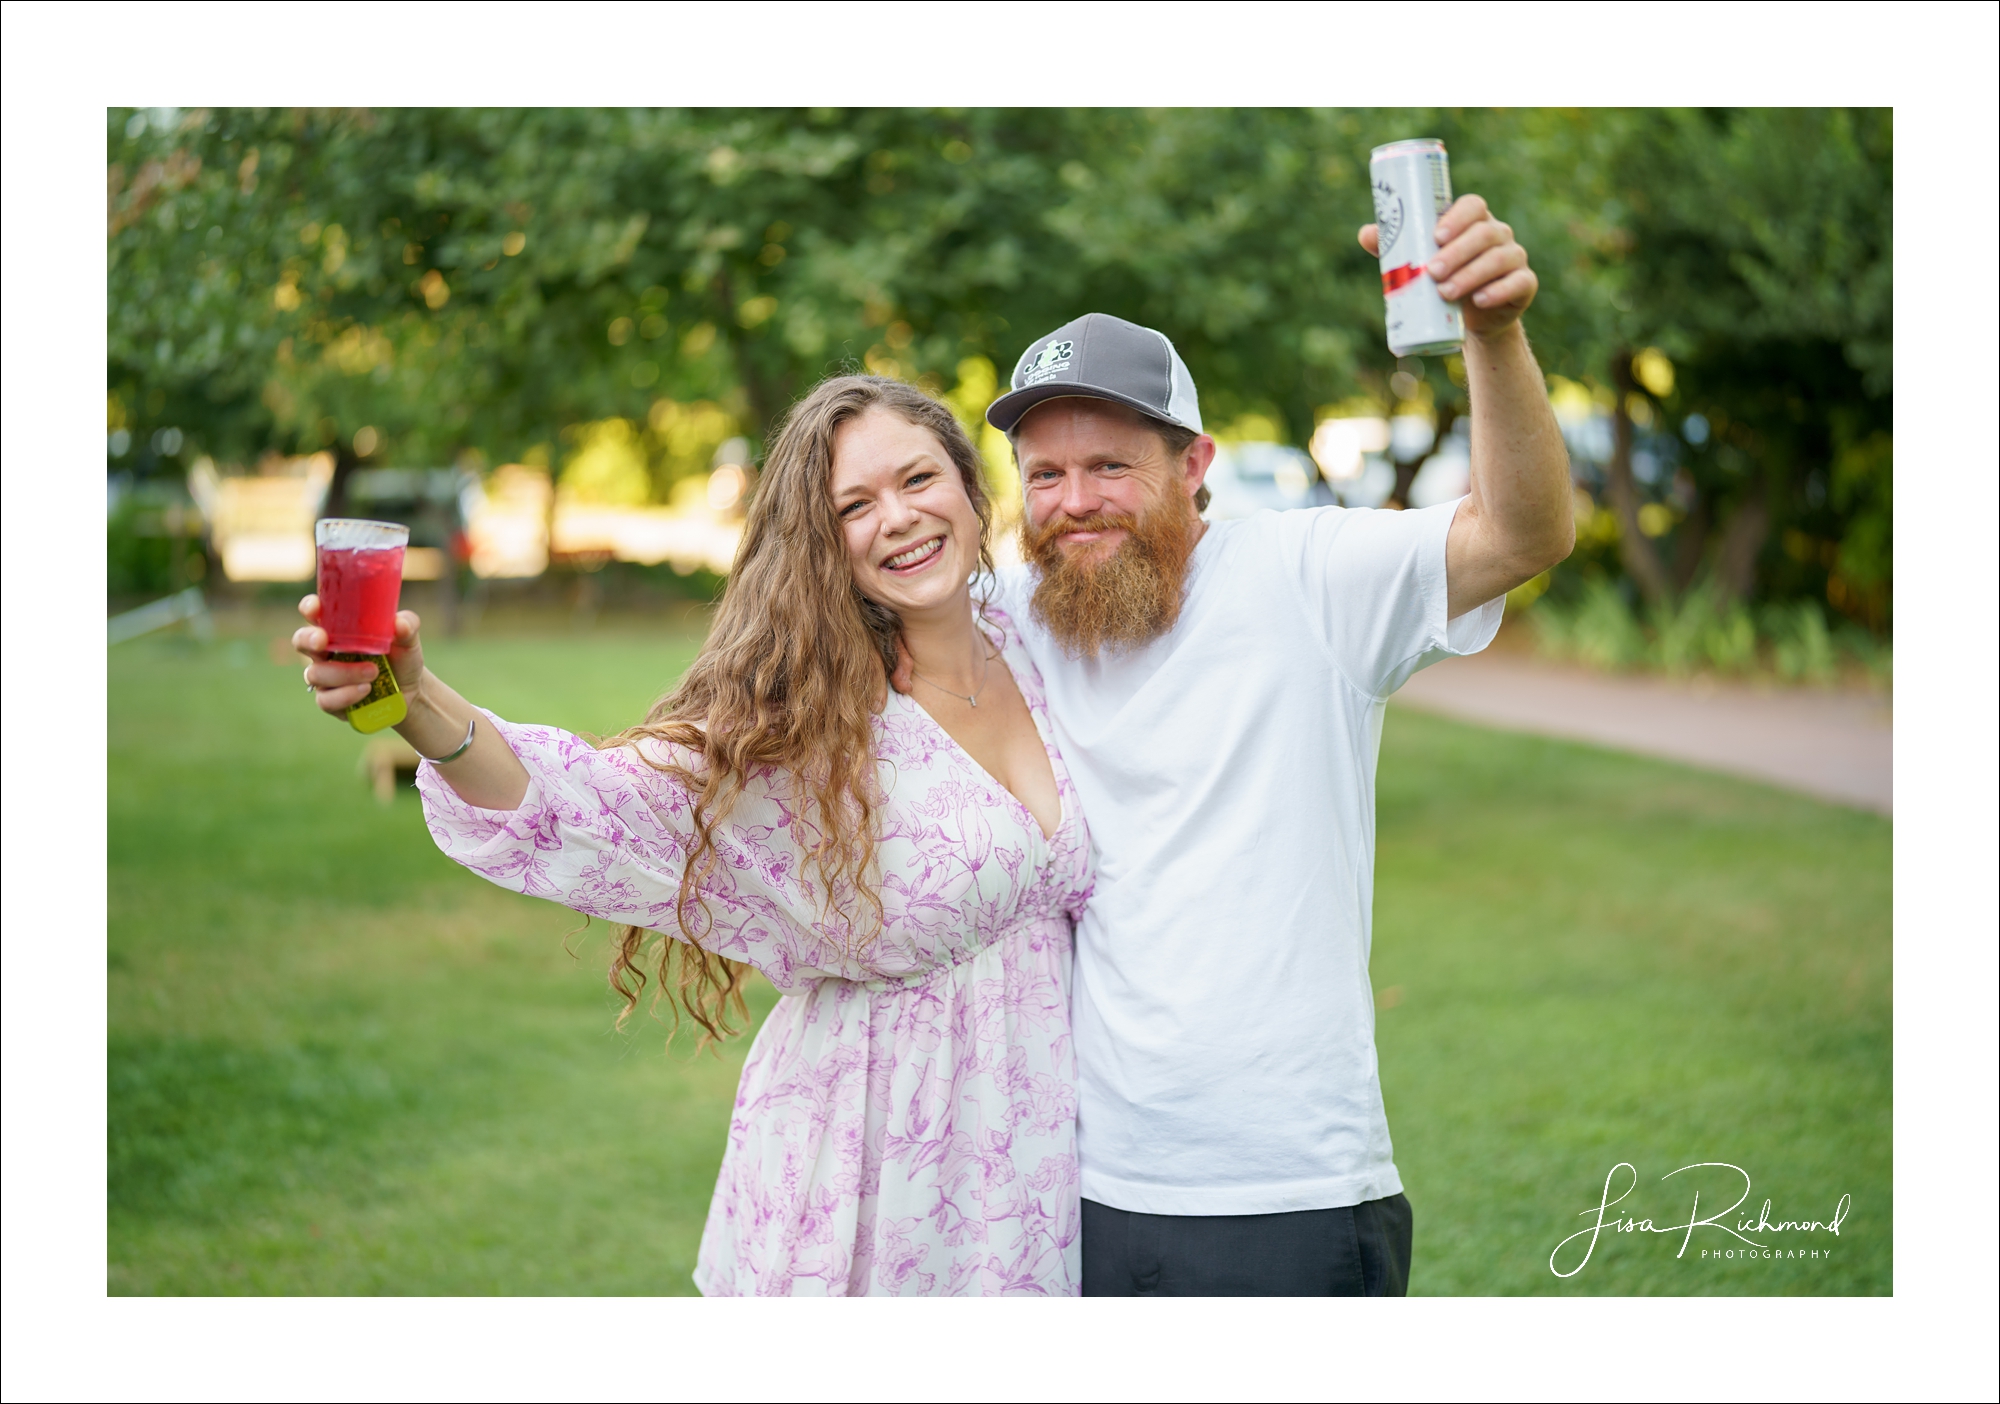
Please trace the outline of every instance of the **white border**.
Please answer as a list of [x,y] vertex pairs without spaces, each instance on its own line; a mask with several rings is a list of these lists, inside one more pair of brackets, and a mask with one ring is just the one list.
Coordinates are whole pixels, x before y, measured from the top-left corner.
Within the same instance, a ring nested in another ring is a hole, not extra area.
[[[1995,804],[1995,383],[1995,10],[1991,5],[1112,5],[1028,3],[974,7],[651,5],[10,5],[3,12],[4,348],[0,352],[4,693],[4,1197],[2,1390],[7,1398],[594,1398],[620,1392],[759,1398],[1293,1398],[1462,1395],[1499,1398],[1994,1397],[1996,1316]],[[1395,1306],[1268,1302],[852,1305],[842,1308],[652,1301],[139,1301],[104,1297],[102,928],[104,921],[102,546],[97,447],[104,323],[103,108],[114,103],[834,103],[865,104],[1857,103],[1897,106],[1898,341],[1911,368],[1899,416],[1896,914],[1896,1297],[1890,1300],[1419,1300]]]

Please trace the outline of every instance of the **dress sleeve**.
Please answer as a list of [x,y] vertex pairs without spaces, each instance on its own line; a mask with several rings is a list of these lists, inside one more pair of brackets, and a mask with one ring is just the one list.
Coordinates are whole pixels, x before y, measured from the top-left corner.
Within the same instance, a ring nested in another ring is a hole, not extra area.
[[[528,789],[516,809],[501,811],[468,805],[427,761],[419,767],[418,780],[430,832],[445,855],[503,888],[554,901],[592,917],[682,935],[674,910],[688,853],[694,841],[692,800],[684,788],[627,747],[602,750],[562,729],[512,724],[481,711],[528,770]],[[705,882],[703,897],[714,926],[701,942],[706,949],[755,965],[784,990],[820,974],[808,958],[814,944],[803,929],[812,919],[811,895],[803,891],[782,808],[752,788],[716,833],[719,860]]]
[[1387,697],[1419,669],[1444,658],[1481,651],[1495,636],[1504,612],[1504,596],[1482,604],[1455,619],[1447,619],[1446,540],[1460,500],[1422,509],[1403,510],[1328,508],[1274,514],[1285,537],[1281,557],[1295,573],[1307,610],[1334,663],[1352,685],[1370,697]]

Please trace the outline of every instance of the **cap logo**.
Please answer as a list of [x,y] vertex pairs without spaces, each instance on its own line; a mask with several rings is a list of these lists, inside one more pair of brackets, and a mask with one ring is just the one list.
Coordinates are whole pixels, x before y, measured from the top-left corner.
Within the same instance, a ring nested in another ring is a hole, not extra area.
[[1032,363],[1021,372],[1022,389],[1047,379],[1066,368],[1073,354],[1074,341],[1064,340],[1051,343],[1043,348]]

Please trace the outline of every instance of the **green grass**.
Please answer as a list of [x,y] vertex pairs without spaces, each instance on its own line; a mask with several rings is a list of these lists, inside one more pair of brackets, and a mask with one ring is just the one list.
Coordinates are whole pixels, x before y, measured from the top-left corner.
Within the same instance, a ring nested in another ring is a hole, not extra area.
[[[449,863],[429,843],[413,793],[379,808],[355,771],[362,739],[311,712],[295,666],[273,667],[264,648],[277,622],[250,637],[144,639],[111,652],[109,1287],[113,1293],[685,1293],[745,1043],[703,1056],[644,1020],[619,1035],[602,975],[604,932],[549,904],[507,895]],[[1889,1290],[1889,824],[1880,820],[1652,762],[1457,726],[1397,710],[1383,744],[1374,981],[1385,996],[1378,1041],[1398,1162],[1418,1216],[1416,1292],[1885,1292]],[[495,623],[476,638],[433,644],[438,671],[501,714],[605,733],[633,720],[693,655],[684,626],[506,634]],[[1703,1159],[1744,1165],[1778,1217],[1824,1217],[1842,1192],[1854,1202],[1831,1261],[1722,1267],[1674,1258],[1677,1238],[1609,1235],[1580,1275],[1558,1282],[1546,1261],[1619,1160],[1637,1165],[1643,1182],[1626,1206],[1667,1223],[1687,1202],[1665,1171]]]
[[[1386,731],[1378,790],[1379,850],[1373,975],[1379,1002],[1378,1049],[1397,1160],[1418,1217],[1413,1291],[1429,1293],[1887,1293],[1891,1287],[1890,825],[1887,820],[1664,764],[1551,741],[1491,733],[1395,709]],[[1783,1243],[1833,1249],[1830,1260],[1701,1260],[1701,1249],[1740,1246],[1713,1229],[1699,1232],[1679,1261],[1680,1236],[1631,1233],[1601,1238],[1587,1268],[1563,1282],[1550,1273],[1549,1254],[1599,1203],[1607,1173],[1621,1161],[1636,1167],[1640,1183],[1619,1211],[1666,1225],[1687,1220],[1697,1188],[1707,1217],[1735,1199],[1741,1182],[1722,1171],[1661,1178],[1696,1162],[1728,1162],[1752,1176],[1751,1216],[1770,1197],[1773,1219],[1827,1219],[1846,1193],[1853,1209],[1839,1236],[1785,1234]]]
[[[444,860],[428,839],[413,792],[378,807],[355,770],[363,738],[312,712],[295,664],[272,666],[262,637],[200,646],[164,637],[112,652],[110,831],[110,1290],[145,1293],[686,1293],[745,1044],[697,1057],[686,1040],[668,1054],[661,1026],[636,1019],[628,1036],[613,1033],[600,924],[564,942],[580,920],[557,906],[503,893]],[[607,732],[636,717],[693,655],[691,635],[632,631],[432,644],[437,669],[501,712]]]

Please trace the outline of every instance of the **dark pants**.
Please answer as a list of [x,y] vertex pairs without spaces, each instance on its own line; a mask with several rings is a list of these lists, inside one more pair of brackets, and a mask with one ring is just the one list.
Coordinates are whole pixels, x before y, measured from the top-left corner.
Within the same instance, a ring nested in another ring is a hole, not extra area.
[[1083,1199],[1082,1288],[1083,1296],[1405,1296],[1412,1251],[1412,1211],[1406,1196],[1400,1194],[1347,1207],[1251,1215],[1187,1216],[1133,1213]]

